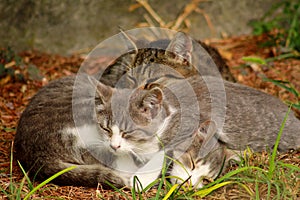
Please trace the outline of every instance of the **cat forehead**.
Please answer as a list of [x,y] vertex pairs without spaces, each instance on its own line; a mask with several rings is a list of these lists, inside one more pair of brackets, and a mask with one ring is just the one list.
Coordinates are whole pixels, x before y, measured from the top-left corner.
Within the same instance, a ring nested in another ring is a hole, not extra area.
[[109,103],[110,103],[112,109],[113,108],[127,108],[130,102],[130,97],[134,91],[129,89],[116,89],[113,93]]

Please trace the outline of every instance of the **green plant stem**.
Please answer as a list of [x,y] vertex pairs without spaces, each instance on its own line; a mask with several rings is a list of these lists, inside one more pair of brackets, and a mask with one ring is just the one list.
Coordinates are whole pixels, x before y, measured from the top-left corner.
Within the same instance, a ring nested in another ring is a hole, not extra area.
[[290,30],[289,28],[288,35],[286,41],[286,47],[289,47],[291,43],[291,41],[293,37],[292,35],[295,34],[300,34],[300,33],[295,33],[295,30],[297,30],[297,20],[299,20],[300,6],[298,6],[297,10],[294,15],[292,20]]
[[166,155],[164,158],[162,170],[162,175],[161,180],[157,189],[157,193],[156,194],[155,199],[159,199],[160,194],[162,189],[163,183],[165,179],[165,175],[167,171],[167,166]]
[[275,160],[277,153],[278,146],[281,138],[286,121],[291,110],[292,105],[290,105],[287,113],[286,114],[281,126],[277,137],[276,140],[272,153],[271,158],[269,163],[269,167],[268,178],[271,179],[272,179],[273,175],[276,165]]

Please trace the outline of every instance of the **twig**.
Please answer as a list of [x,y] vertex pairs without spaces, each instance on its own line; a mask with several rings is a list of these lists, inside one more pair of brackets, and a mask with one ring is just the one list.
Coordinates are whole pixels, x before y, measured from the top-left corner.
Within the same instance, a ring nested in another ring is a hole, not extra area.
[[215,31],[214,26],[213,26],[209,16],[207,15],[205,11],[199,8],[197,8],[196,7],[195,12],[199,13],[203,15],[209,27],[212,34],[215,35]]
[[165,27],[166,25],[166,24],[160,17],[152,8],[148,3],[148,1],[146,0],[136,0],[137,2],[141,4],[154,19],[159,23],[161,27]]
[[197,8],[200,1],[203,1],[201,0],[193,0],[185,6],[184,10],[179,16],[175,22],[174,26],[171,28],[174,30],[178,30],[181,25],[186,18]]

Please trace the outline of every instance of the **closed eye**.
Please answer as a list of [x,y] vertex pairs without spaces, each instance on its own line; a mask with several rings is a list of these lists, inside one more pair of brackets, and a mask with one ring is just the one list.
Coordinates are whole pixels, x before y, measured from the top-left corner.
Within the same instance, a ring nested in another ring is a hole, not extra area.
[[142,142],[143,141],[147,138],[148,135],[148,138],[150,133],[149,133],[144,130],[140,129],[136,129],[134,130],[126,131],[122,131],[122,137],[126,139],[127,139],[131,138],[129,139],[137,140]]
[[104,128],[103,126],[103,130],[106,130],[104,131],[111,133],[109,132],[113,132],[108,128]]
[[112,130],[107,127],[103,126],[100,122],[99,125],[101,128],[102,129],[107,133],[110,135],[112,134]]
[[127,139],[131,137],[133,132],[135,131],[133,130],[129,131],[122,131],[122,138],[126,138]]

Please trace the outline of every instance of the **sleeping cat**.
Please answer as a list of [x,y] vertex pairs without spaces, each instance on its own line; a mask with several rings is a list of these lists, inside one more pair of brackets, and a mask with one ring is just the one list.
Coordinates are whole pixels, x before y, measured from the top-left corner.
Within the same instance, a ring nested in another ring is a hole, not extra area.
[[[228,164],[230,160],[239,160],[239,153],[240,152],[228,149],[223,143],[216,141],[219,139],[216,137],[217,129],[216,125],[214,121],[207,120],[201,124],[199,128],[193,135],[193,139],[191,144],[188,149],[177,149],[173,152],[174,156],[178,158],[178,160],[174,162],[170,169],[170,175],[174,177],[171,180],[173,184],[180,182],[187,181],[187,183],[195,188],[199,188],[203,187],[204,183],[203,183],[206,178],[213,179],[217,177],[225,169]],[[199,152],[201,151],[201,146],[210,135],[212,140],[215,140],[215,144],[209,153],[204,157],[201,156]]]
[[[126,45],[127,44],[128,52],[115,60],[107,67],[101,76],[101,82],[112,87],[137,87],[139,83],[132,83],[133,79],[128,77],[121,83],[122,76],[126,76],[131,70],[135,68],[136,78],[142,74],[150,79],[163,76],[171,76],[171,78],[178,77],[178,73],[182,77],[188,77],[200,74],[203,76],[211,75],[222,78],[235,83],[235,79],[229,70],[229,68],[219,53],[216,49],[200,41],[199,43],[193,40],[183,33],[177,33],[172,40],[166,39],[161,39],[153,41],[149,41],[133,39],[128,35],[122,31]],[[146,74],[145,69],[154,63],[166,66],[163,72],[160,72],[158,76],[156,71],[151,71],[152,74]],[[196,67],[190,64],[194,62],[199,66]],[[176,73],[172,72],[172,68]],[[192,49],[196,47],[198,49]]]
[[[88,186],[96,187],[98,183],[104,184],[108,181],[119,187],[132,184],[134,173],[152,157],[152,153],[159,152],[160,144],[157,138],[164,130],[173,113],[156,112],[156,107],[152,108],[152,96],[160,95],[160,91],[154,90],[141,96],[132,96],[132,103],[139,101],[140,109],[131,109],[134,115],[139,116],[134,119],[135,123],[131,123],[129,115],[123,107],[112,110],[111,98],[114,97],[114,106],[130,106],[123,103],[126,96],[131,95],[132,89],[115,90],[102,84],[92,77],[85,75],[79,75],[75,77],[68,77],[54,81],[40,90],[32,99],[20,118],[14,143],[15,155],[25,169],[29,171],[31,175],[36,175],[40,179],[45,179],[57,172],[71,166],[76,166],[77,168],[58,177],[54,182],[60,184]],[[73,88],[76,81],[78,90],[80,95],[74,96]],[[71,109],[78,106],[81,110]]]

